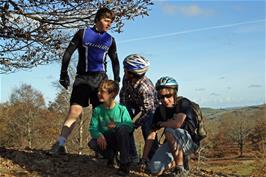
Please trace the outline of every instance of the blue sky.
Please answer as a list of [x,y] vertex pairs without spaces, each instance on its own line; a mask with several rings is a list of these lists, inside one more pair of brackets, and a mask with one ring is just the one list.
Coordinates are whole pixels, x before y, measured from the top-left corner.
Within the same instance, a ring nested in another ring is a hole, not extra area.
[[[179,84],[179,94],[198,102],[201,106],[208,107],[218,108],[253,105],[265,103],[265,21],[265,1],[155,1],[155,5],[151,7],[150,17],[143,18],[139,17],[132,21],[126,22],[123,33],[111,33],[115,38],[117,43],[119,59],[121,64],[126,56],[133,53],[138,53],[150,60],[151,65],[147,75],[154,83],[162,76],[170,76],[175,77]],[[12,74],[5,75],[1,75],[1,102],[7,101],[13,89],[24,83],[30,84],[36,89],[43,93],[47,102],[53,100],[58,90],[51,83],[58,80],[60,71],[60,64],[56,63],[48,66],[42,66],[35,68],[30,71],[23,71]],[[113,79],[111,68],[108,66],[108,76]],[[121,78],[123,73],[123,69],[121,65]]]

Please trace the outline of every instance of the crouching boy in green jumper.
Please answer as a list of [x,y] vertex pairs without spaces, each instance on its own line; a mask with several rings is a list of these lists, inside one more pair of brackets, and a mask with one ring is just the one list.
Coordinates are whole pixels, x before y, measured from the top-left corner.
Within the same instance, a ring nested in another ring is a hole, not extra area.
[[120,163],[119,168],[117,174],[121,176],[127,176],[129,173],[129,165],[130,161],[129,156],[129,144],[130,134],[133,130],[133,124],[130,115],[125,107],[115,102],[115,98],[119,91],[119,85],[115,81],[109,80],[105,80],[100,83],[98,94],[99,101],[103,103],[96,107],[93,111],[91,121],[89,127],[89,131],[92,138],[88,144],[90,148],[99,153],[104,157],[108,159],[107,164],[109,166],[114,166],[114,159],[116,152],[120,152]]

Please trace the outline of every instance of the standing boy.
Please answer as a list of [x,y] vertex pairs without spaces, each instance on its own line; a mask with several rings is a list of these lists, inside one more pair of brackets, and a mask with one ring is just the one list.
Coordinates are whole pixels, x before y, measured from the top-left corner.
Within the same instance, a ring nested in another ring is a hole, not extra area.
[[101,81],[107,79],[106,70],[106,55],[108,54],[112,62],[112,67],[115,81],[119,83],[120,79],[119,74],[119,62],[116,51],[116,44],[114,39],[111,35],[107,33],[115,17],[113,12],[106,8],[102,8],[97,11],[94,22],[95,26],[79,30],[74,36],[64,54],[62,64],[60,78],[60,84],[67,89],[69,85],[69,78],[67,69],[72,55],[77,48],[78,50],[79,58],[77,68],[77,72],[70,100],[70,108],[57,141],[52,147],[49,154],[56,155],[66,153],[65,144],[67,139],[74,127],[76,121],[82,112],[83,107],[87,107],[90,102],[93,108],[100,104],[97,95],[98,87]]

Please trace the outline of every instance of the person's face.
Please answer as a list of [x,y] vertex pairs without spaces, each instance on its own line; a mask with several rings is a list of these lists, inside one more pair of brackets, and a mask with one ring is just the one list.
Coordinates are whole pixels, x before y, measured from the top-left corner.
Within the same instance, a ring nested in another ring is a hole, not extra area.
[[173,107],[175,101],[174,99],[175,95],[172,94],[174,93],[170,91],[172,90],[166,89],[161,89],[158,93],[158,97],[161,103],[165,106],[171,108],[169,107]]
[[96,27],[98,31],[103,32],[107,32],[111,26],[112,22],[112,19],[108,18],[102,18],[96,22]]
[[126,70],[124,70],[124,72],[126,79],[131,80],[133,77],[133,75]]
[[99,89],[98,92],[98,97],[100,102],[108,102],[113,99],[113,94],[111,94],[105,89]]

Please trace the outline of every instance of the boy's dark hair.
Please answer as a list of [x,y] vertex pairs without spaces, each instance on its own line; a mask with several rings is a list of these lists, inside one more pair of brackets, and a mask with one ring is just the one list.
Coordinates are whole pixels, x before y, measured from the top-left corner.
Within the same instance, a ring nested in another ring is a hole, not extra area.
[[95,23],[103,18],[108,18],[112,19],[112,21],[114,20],[115,16],[114,12],[111,10],[105,7],[101,8],[100,8],[96,13],[94,21]]
[[118,83],[112,80],[104,80],[100,83],[99,88],[99,90],[103,90],[101,89],[107,90],[108,93],[111,94],[109,93],[114,93],[114,98],[116,97],[119,91],[119,87]]

